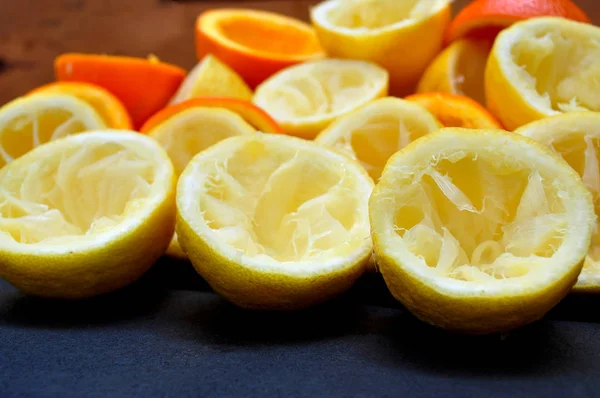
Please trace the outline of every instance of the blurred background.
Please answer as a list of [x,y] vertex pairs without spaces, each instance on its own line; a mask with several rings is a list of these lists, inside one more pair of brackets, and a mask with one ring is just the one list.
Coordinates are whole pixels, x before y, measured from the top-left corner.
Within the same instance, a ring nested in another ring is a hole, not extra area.
[[[316,0],[264,0],[260,1],[246,0],[229,1],[183,0],[0,0],[0,106],[38,86],[53,80],[52,62],[55,56],[64,52],[104,53],[145,57],[149,54],[154,54],[162,60],[190,69],[196,62],[193,41],[193,27],[196,16],[204,10],[216,7],[244,7],[275,11],[308,21],[309,7],[320,2]],[[590,16],[595,24],[600,24],[600,0],[575,0]],[[455,13],[471,0],[455,0],[453,6]]]

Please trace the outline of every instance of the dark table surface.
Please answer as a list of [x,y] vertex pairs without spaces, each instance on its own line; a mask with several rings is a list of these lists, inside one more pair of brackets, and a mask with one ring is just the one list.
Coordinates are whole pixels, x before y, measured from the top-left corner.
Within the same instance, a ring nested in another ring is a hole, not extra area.
[[45,397],[121,396],[125,397],[240,396],[344,397],[399,396],[454,396],[559,397],[598,396],[600,392],[600,298],[570,296],[541,321],[505,335],[470,337],[448,334],[416,320],[390,297],[378,274],[365,275],[350,291],[334,301],[309,310],[291,313],[268,313],[239,310],[214,294],[188,265],[162,260],[137,284],[115,293],[86,301],[68,302],[45,300],[25,296],[0,280],[0,397],[40,396]]

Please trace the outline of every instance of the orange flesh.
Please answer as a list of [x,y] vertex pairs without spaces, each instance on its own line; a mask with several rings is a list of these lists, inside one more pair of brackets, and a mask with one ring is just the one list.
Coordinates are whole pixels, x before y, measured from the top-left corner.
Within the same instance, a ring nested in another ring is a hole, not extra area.
[[219,22],[219,28],[222,35],[226,38],[242,46],[258,51],[284,56],[308,56],[320,52],[320,48],[316,38],[305,31],[288,24],[286,25],[263,19],[254,19],[247,16],[227,19]]

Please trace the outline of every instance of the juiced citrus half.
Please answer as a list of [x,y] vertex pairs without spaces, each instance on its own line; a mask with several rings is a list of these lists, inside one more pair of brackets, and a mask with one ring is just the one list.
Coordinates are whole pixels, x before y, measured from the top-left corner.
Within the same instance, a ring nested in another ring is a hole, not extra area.
[[368,104],[339,118],[316,137],[315,142],[320,145],[334,150],[360,162],[375,182],[378,180],[385,165],[391,156],[414,140],[440,128],[441,126],[434,116],[421,106],[398,98],[389,97],[375,100]]
[[[599,167],[600,139],[600,114],[593,112],[578,113],[576,112],[543,119],[523,126],[515,132],[531,138],[547,146],[564,159],[575,169],[582,178],[583,182],[593,195],[596,213],[600,215],[600,171]],[[600,235],[596,229],[582,272],[574,289],[576,291],[585,291],[600,292]]]
[[47,94],[41,93],[18,98],[0,108],[0,167],[23,155],[32,149],[51,140],[90,130],[106,128],[105,122],[92,106],[82,100],[67,94]]
[[211,96],[236,98],[246,100],[251,100],[253,94],[252,91],[238,74],[212,54],[207,54],[188,74],[171,100],[169,104],[176,104],[193,98]]
[[199,59],[210,53],[215,55],[243,77],[250,86],[254,87],[276,72],[286,67],[309,60],[323,57],[323,52],[314,31],[311,26],[298,19],[272,12],[238,8],[219,8],[205,11],[198,16],[195,27],[196,53]]
[[566,112],[581,111],[600,111],[600,27],[556,17],[546,17],[526,20],[513,25],[499,34],[491,52],[485,74],[485,88],[488,107],[500,120],[505,127],[512,130],[532,121]]
[[286,133],[304,138],[312,139],[336,118],[351,111],[372,100],[387,95],[388,87],[388,73],[380,67],[369,62],[350,60],[327,59],[297,65],[287,68],[272,76],[257,87],[253,100],[256,105],[264,109],[276,120]]
[[159,61],[157,57],[151,55],[147,59],[131,57],[94,54],[66,53],[57,57],[54,62],[55,75],[58,81],[81,82],[95,84],[109,91],[121,101],[128,111],[135,129],[139,129],[146,120],[165,106],[177,90],[186,75],[185,71],[177,66]]
[[257,131],[237,114],[227,109],[206,107],[192,107],[176,114],[149,130],[148,134],[160,143],[166,150],[174,165],[176,174],[181,174],[188,163],[197,153],[226,138],[237,135],[251,134]]
[[392,294],[419,318],[440,327],[467,333],[482,334],[509,330],[539,319],[571,290],[581,270],[596,224],[592,197],[578,175],[568,164],[539,143],[519,135],[499,130],[475,130],[455,128],[445,128],[412,143],[390,159],[370,199],[371,230],[379,268]]
[[372,250],[369,229],[367,203],[374,184],[358,163],[310,142],[289,136],[257,133],[229,138],[216,144],[194,157],[180,177],[177,192],[177,233],[181,244],[196,269],[218,293],[239,306],[264,309],[295,309],[309,306],[330,298],[349,288],[363,272]]
[[417,93],[441,92],[467,96],[481,104],[485,104],[484,81],[484,73],[489,53],[491,49],[491,42],[484,40],[461,39],[453,43],[441,52],[427,68],[422,77],[417,88]]
[[326,0],[311,9],[311,18],[322,46],[331,57],[367,60],[378,64],[387,69],[390,74],[390,86],[393,95],[405,95],[412,92],[424,70],[442,48],[443,34],[450,21],[450,0]]
[[75,82],[56,82],[44,85],[33,90],[30,94],[37,94],[41,93],[48,94],[52,93],[57,94],[65,94],[74,96],[84,101],[93,107],[102,118],[108,128],[117,129],[132,129],[132,121],[125,107],[118,98],[102,87],[87,83]]
[[87,297],[111,291],[129,284],[143,274],[165,250],[173,234],[175,218],[175,184],[173,167],[165,151],[152,139],[134,132],[120,131],[99,131],[80,134],[51,142],[35,149],[4,167],[0,172],[0,276],[28,294],[47,297],[76,298]]

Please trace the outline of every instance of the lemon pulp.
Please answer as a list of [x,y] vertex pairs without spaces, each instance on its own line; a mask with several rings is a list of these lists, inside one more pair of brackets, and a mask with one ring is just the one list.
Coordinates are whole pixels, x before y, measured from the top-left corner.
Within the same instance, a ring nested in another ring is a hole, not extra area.
[[361,163],[369,173],[373,179],[377,179],[380,175],[387,161],[392,154],[406,146],[409,142],[422,136],[429,132],[421,125],[410,120],[401,120],[389,115],[374,116],[364,125],[358,127],[352,134],[349,142],[337,144],[341,147],[349,145],[358,159],[367,159],[368,161],[361,161]]
[[371,75],[366,75],[361,69],[341,68],[321,68],[318,73],[304,73],[291,76],[285,85],[281,85],[272,89],[261,102],[272,102],[269,110],[275,117],[283,119],[304,118],[312,118],[337,112],[361,102],[365,95],[365,86],[370,86]]
[[227,157],[225,161],[204,163],[206,178],[200,192],[198,211],[217,238],[250,258],[276,261],[280,263],[300,261],[313,261],[352,254],[369,237],[355,232],[357,228],[363,231],[368,223],[366,215],[356,211],[364,202],[364,190],[341,164],[333,164],[321,156],[315,157],[309,152],[296,150],[289,146],[283,146],[274,151],[266,144],[258,140],[248,140]]
[[340,118],[318,136],[315,141],[320,145],[327,147],[359,161],[374,181],[378,180],[388,160],[394,153],[403,148],[413,141],[439,128],[439,124],[433,115],[420,106],[397,98],[388,97],[376,100]]
[[183,111],[159,125],[151,134],[166,150],[173,163],[177,175],[181,174],[185,167],[196,154],[225,138],[236,135],[254,133],[256,130],[237,114],[229,110],[218,108],[194,107]]
[[301,27],[291,24],[287,21],[270,20],[264,17],[256,17],[252,14],[244,14],[244,17],[233,17],[224,19],[219,22],[219,28],[224,37],[244,47],[280,56],[309,56],[320,50],[318,44],[311,32],[307,30],[307,27]]
[[[584,184],[592,194],[596,215],[600,214],[600,114],[586,112],[564,114],[540,120],[524,126],[515,132],[534,139],[547,146],[564,159],[581,177]],[[600,270],[600,234],[596,228],[585,263],[576,288],[598,286],[597,275]]]
[[483,334],[506,331],[538,320],[563,298],[573,288],[581,271],[596,224],[592,197],[575,171],[541,144],[520,135],[500,130],[444,128],[413,143],[391,158],[370,199],[369,208],[374,247],[382,274],[392,294],[419,318],[440,327],[466,333]]
[[420,259],[422,264],[435,270],[441,276],[467,281],[481,282],[520,277],[544,265],[544,260],[552,257],[561,245],[567,231],[568,221],[563,201],[566,194],[557,179],[541,171],[524,169],[518,160],[509,158],[496,162],[484,161],[475,153],[463,151],[446,156],[442,154],[429,159],[429,163],[396,183],[399,188],[393,198],[397,205],[394,228],[411,252]]
[[600,80],[600,69],[597,64],[600,57],[600,40],[594,36],[587,36],[581,33],[567,29],[559,30],[548,30],[529,32],[528,36],[521,37],[519,41],[512,46],[510,54],[526,87],[532,90],[539,105],[557,112],[586,111],[584,110],[600,111],[600,98],[597,94]]
[[111,229],[140,207],[152,188],[157,171],[155,162],[141,154],[116,142],[91,142],[85,145],[65,147],[59,157],[53,153],[26,166],[11,169],[8,175],[5,169],[2,175],[2,185],[0,189],[0,232],[16,242],[28,244],[44,243],[51,244],[62,244]]

